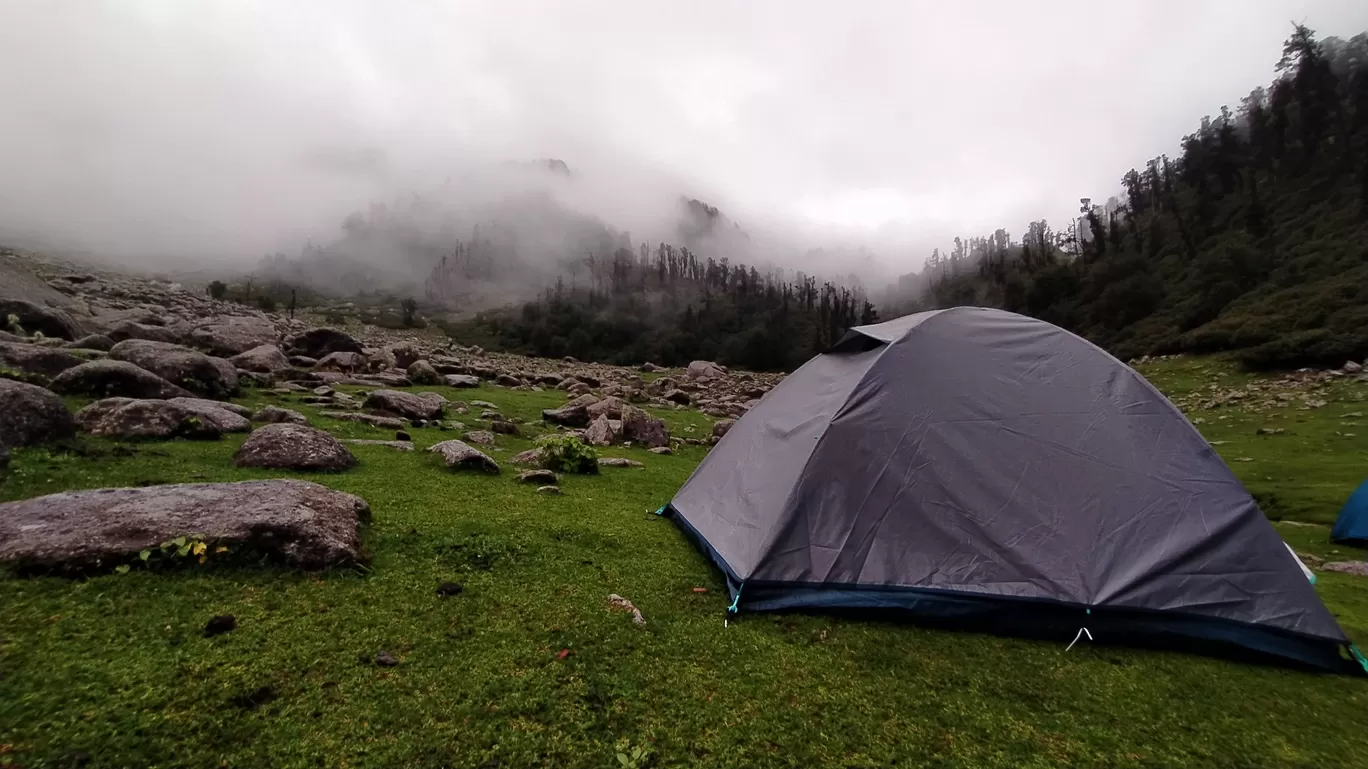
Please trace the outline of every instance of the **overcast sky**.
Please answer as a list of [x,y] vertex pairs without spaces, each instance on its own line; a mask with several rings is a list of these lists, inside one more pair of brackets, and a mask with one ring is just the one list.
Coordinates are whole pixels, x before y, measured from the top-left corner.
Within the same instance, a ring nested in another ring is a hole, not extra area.
[[1291,20],[1303,20],[1321,35],[1351,36],[1368,28],[1365,0],[1104,0],[1094,3],[992,0],[809,2],[798,0],[389,2],[353,0],[0,0],[0,226],[183,250],[207,239],[255,259],[270,242],[318,227],[373,191],[351,176],[317,172],[300,158],[367,147],[381,148],[397,167],[416,171],[468,159],[556,157],[625,189],[661,178],[718,202],[743,223],[791,218],[866,231],[902,267],[929,244],[1005,226],[1016,236],[1032,218],[1068,219],[1083,195],[1102,200],[1118,191],[1120,175],[1160,152],[1171,152],[1200,119],[1270,80]]

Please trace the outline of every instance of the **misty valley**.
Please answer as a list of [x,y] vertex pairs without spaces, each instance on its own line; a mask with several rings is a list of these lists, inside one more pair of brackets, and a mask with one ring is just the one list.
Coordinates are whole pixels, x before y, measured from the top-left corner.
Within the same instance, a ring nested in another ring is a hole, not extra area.
[[[26,149],[0,148],[0,766],[49,767],[1359,767],[1368,757],[1368,452],[1368,32],[1360,4],[1318,0],[1309,6],[1337,35],[1282,21],[1295,2],[1239,10],[1200,1],[1190,10],[926,3],[876,9],[610,6],[331,3],[245,4],[198,0],[67,9],[39,4],[0,9],[0,56],[30,62],[36,79],[0,76],[1,126]],[[993,40],[995,24],[1015,30],[980,56],[931,29],[972,29]],[[1077,38],[1064,52],[1041,50],[1053,29]],[[1248,94],[1212,112],[1211,93]]]

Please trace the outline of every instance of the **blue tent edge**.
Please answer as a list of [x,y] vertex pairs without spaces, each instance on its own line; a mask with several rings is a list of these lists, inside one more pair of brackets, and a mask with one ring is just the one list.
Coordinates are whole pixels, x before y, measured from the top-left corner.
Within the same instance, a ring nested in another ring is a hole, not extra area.
[[1350,496],[1341,508],[1331,533],[1331,541],[1339,544],[1368,545],[1368,480],[1365,480]]
[[999,634],[1038,637],[1060,631],[1065,642],[1078,630],[1086,627],[1096,642],[1124,645],[1166,645],[1184,648],[1177,641],[1242,648],[1263,655],[1296,662],[1314,669],[1368,677],[1368,662],[1352,644],[1239,621],[1199,616],[1179,612],[1082,605],[1047,599],[1033,599],[908,586],[840,585],[820,583],[773,582],[741,579],[721,555],[670,503],[656,513],[673,520],[725,577],[731,603],[728,613],[813,610],[826,611],[890,612],[912,618],[971,625]]

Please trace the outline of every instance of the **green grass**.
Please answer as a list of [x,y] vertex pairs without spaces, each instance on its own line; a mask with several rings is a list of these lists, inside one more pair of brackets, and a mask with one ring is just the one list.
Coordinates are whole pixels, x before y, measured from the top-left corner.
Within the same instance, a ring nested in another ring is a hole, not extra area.
[[[90,767],[611,767],[621,746],[646,746],[648,766],[1223,767],[1353,767],[1368,755],[1368,682],[1176,653],[1033,641],[807,615],[750,615],[724,629],[725,590],[719,575],[671,523],[652,514],[687,477],[705,450],[688,446],[672,457],[623,448],[601,452],[641,460],[646,469],[607,469],[598,477],[567,477],[562,498],[541,496],[511,478],[449,473],[424,448],[453,434],[429,428],[411,431],[420,451],[359,446],[357,469],[314,479],[369,499],[375,517],[366,538],[374,557],[368,568],[310,575],[262,567],[212,566],[87,578],[0,578],[0,766],[63,766],[83,752]],[[1291,519],[1326,522],[1366,469],[1363,439],[1333,435],[1366,387],[1344,384],[1325,408],[1278,417],[1287,434],[1255,436],[1269,413],[1192,411],[1241,477]],[[230,458],[242,435],[215,442],[139,443],[137,455],[76,457],[40,449],[19,451],[0,488],[0,499],[112,485],[269,477],[273,473],[233,468]],[[1318,587],[1348,633],[1368,642],[1368,579],[1323,573]],[[563,403],[563,394],[434,388],[454,399],[492,400],[508,415],[535,421],[541,408]],[[1230,369],[1209,360],[1166,362],[1145,369],[1160,386],[1181,397]],[[1325,527],[1278,525],[1295,548],[1324,557],[1359,557],[1327,543]],[[676,434],[706,435],[712,420],[693,411],[662,412]],[[338,436],[382,438],[390,431],[327,420],[285,399]],[[646,616],[644,629],[606,605],[610,592],[630,598]],[[207,640],[199,632],[211,615],[235,614],[238,630]],[[500,461],[533,442],[500,436]],[[443,600],[434,589],[447,579],[464,583],[463,594]],[[382,649],[400,658],[399,667],[381,668],[369,661]],[[245,403],[281,400],[253,391]]]

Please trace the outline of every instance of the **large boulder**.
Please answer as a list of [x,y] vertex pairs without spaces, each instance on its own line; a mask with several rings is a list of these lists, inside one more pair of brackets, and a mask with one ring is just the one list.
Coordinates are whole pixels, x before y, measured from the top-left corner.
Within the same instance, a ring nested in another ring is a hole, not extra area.
[[166,400],[114,397],[96,401],[77,412],[73,418],[83,430],[97,436],[127,439],[169,439],[179,437],[194,439],[216,439],[222,433],[215,425],[192,411]]
[[429,450],[442,456],[447,467],[453,469],[472,469],[489,473],[496,473],[500,472],[498,465],[488,456],[460,440],[453,439],[433,445]]
[[621,418],[622,409],[625,404],[621,399],[613,396],[609,396],[601,400],[591,403],[587,407],[587,412],[590,420],[597,420],[599,417],[604,416],[611,420],[617,420]]
[[0,505],[0,561],[30,568],[72,568],[106,567],[136,560],[139,552],[178,537],[200,535],[215,547],[226,546],[233,552],[246,549],[294,567],[319,568],[361,561],[360,523],[369,519],[369,509],[364,499],[294,478],[227,483],[179,484],[66,492]]
[[368,347],[362,352],[367,370],[373,372],[384,372],[398,367],[396,356],[388,348],[374,348]]
[[54,392],[70,395],[85,395],[97,397],[159,398],[190,397],[190,392],[134,364],[118,360],[99,360],[80,364],[64,371],[52,380],[49,386]]
[[263,344],[235,355],[228,360],[238,369],[255,372],[266,373],[274,373],[289,368],[290,364],[282,350],[274,344]]
[[625,440],[643,444],[650,448],[668,446],[670,437],[668,429],[663,421],[634,406],[627,405],[622,408],[622,433]]
[[225,399],[238,392],[239,382],[235,367],[224,359],[211,357],[187,347],[161,342],[131,339],[120,342],[110,350],[110,358],[132,363],[194,393],[217,399]]
[[39,305],[23,299],[0,299],[0,327],[6,327],[9,316],[14,316],[24,331],[30,334],[40,331],[44,336],[72,340],[78,338],[85,333],[72,317],[63,310]]
[[364,401],[364,407],[409,419],[433,420],[441,418],[446,399],[435,393],[410,393],[385,389],[372,391]]
[[233,457],[234,465],[241,467],[255,467],[309,471],[331,471],[348,469],[356,464],[355,456],[334,437],[324,431],[301,425],[283,422],[264,426],[252,432]]
[[37,386],[0,378],[0,447],[17,447],[35,444],[69,436],[75,432],[75,421],[60,397],[48,390]]
[[366,370],[366,358],[358,352],[329,352],[314,364],[314,369],[321,371],[333,371],[347,373]]
[[198,323],[189,333],[189,339],[192,344],[216,356],[231,357],[264,345],[273,345],[278,341],[278,335],[273,324],[267,318],[254,316],[222,316]]
[[586,394],[576,398],[560,408],[543,410],[542,415],[544,421],[554,424],[570,427],[584,427],[589,424],[590,418],[588,408],[600,400],[594,396]]
[[666,400],[681,405],[689,405],[692,399],[688,393],[680,389],[673,389],[661,396]]
[[67,348],[91,350],[109,351],[117,341],[103,334],[90,334],[62,345]]
[[409,381],[416,385],[422,385],[433,386],[442,384],[442,377],[433,366],[426,360],[417,360],[408,366],[406,371]]
[[66,351],[37,344],[0,342],[0,368],[7,368],[42,378],[54,377],[66,370],[77,366],[86,361]]
[[619,433],[613,429],[611,420],[609,420],[606,414],[600,414],[589,426],[584,432],[584,441],[592,445],[603,446],[609,446],[613,444]]
[[349,334],[332,328],[321,327],[307,330],[292,336],[286,340],[286,346],[292,355],[301,355],[317,359],[321,359],[333,352],[348,352],[361,354],[365,347]]
[[726,377],[726,372],[722,367],[712,361],[692,361],[686,369],[685,376],[689,379],[693,380],[722,379]]
[[123,321],[116,325],[107,332],[107,336],[116,343],[132,339],[158,342],[172,344],[178,344],[183,340],[183,336],[175,329],[164,326],[144,324],[132,321]]
[[229,403],[195,398],[173,398],[168,401],[196,415],[222,433],[235,432],[248,432],[252,429],[248,417],[252,414],[248,408]]
[[412,342],[405,341],[391,345],[385,349],[393,356],[395,366],[402,369],[408,369],[416,362],[427,359],[427,355],[422,349]]

